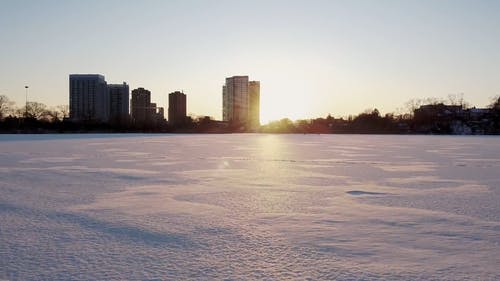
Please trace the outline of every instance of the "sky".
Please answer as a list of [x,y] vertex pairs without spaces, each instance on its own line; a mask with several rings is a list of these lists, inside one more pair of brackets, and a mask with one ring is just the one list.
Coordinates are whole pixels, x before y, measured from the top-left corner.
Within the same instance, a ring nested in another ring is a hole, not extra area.
[[492,97],[500,94],[500,1],[488,0],[405,0],[349,1],[293,0],[241,1],[237,0],[121,1],[0,0],[0,95],[6,95],[20,106],[25,102],[25,85],[29,85],[28,100],[52,105],[69,104],[69,73],[96,73],[104,75],[108,83],[129,83],[131,90],[142,86],[152,92],[152,102],[168,108],[168,93],[182,89],[187,95],[189,113],[222,119],[222,86],[227,76],[244,75],[261,82],[261,122],[287,117],[293,119],[323,117],[330,113],[335,117],[357,114],[371,108],[376,108],[383,113],[400,111],[409,99],[430,97],[445,98],[449,95],[462,93],[468,102],[479,107],[488,105]]

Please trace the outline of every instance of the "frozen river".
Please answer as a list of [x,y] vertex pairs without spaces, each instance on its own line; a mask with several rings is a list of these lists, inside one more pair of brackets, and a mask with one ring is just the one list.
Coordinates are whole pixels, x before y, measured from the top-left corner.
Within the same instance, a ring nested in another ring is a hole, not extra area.
[[500,280],[500,137],[331,135],[249,135],[0,135],[0,279],[15,280],[184,280],[189,279],[280,280]]

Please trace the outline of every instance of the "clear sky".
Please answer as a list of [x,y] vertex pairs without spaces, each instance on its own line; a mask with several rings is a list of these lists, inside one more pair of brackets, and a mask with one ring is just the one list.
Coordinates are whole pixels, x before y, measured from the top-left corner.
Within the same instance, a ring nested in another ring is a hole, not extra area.
[[464,93],[465,99],[476,106],[486,106],[493,96],[500,94],[500,0],[434,0],[306,1],[247,1],[232,0],[126,1],[0,0],[0,94],[6,95],[20,105],[24,103],[24,85],[29,85],[29,99],[51,105],[68,104],[68,74],[73,73],[97,73],[105,75],[107,83],[128,83],[131,88],[144,87],[152,91],[152,101],[167,108],[167,93],[182,89],[188,96],[188,112],[221,118],[222,86],[226,76],[249,75],[251,80],[261,80],[261,118],[265,122],[286,117],[294,119],[324,116],[329,113],[336,117],[359,113],[369,108],[378,108],[382,113],[394,111],[410,99],[430,97],[446,98],[450,94]]

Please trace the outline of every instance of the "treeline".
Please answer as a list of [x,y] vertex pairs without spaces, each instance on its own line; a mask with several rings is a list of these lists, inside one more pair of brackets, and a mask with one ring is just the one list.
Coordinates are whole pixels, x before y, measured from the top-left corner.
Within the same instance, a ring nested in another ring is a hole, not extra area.
[[320,134],[337,133],[345,133],[374,134],[383,133],[388,134],[409,133],[409,128],[405,119],[397,118],[390,114],[381,116],[378,110],[376,109],[369,112],[362,113],[356,116],[350,116],[346,118],[335,118],[330,115],[324,118],[320,118],[292,121],[287,118],[271,122],[266,125],[260,127],[260,132],[267,133],[316,133]]
[[432,98],[424,99],[413,99],[406,103],[406,112],[382,114],[376,109],[371,109],[357,115],[335,118],[331,115],[321,118],[292,121],[286,118],[271,122],[258,128],[248,128],[243,124],[234,124],[215,120],[209,116],[193,117],[188,116],[184,122],[175,125],[170,124],[163,119],[152,122],[137,124],[132,119],[116,121],[112,120],[108,123],[86,122],[73,122],[68,119],[69,110],[67,105],[52,107],[36,102],[30,102],[19,108],[5,96],[0,95],[0,133],[107,133],[114,132],[131,133],[135,132],[168,133],[224,133],[245,132],[280,133],[359,134],[500,134],[500,96],[495,97],[487,108],[478,108],[472,107],[464,101],[462,95],[451,96],[445,101]]
[[410,100],[406,105],[409,112],[397,114],[389,113],[382,116],[377,109],[367,110],[359,115],[337,118],[329,116],[322,118],[292,121],[286,118],[261,126],[260,132],[267,133],[314,133],[327,134],[331,133],[344,134],[467,134],[500,134],[500,96],[495,97],[487,108],[480,108],[470,107],[469,103],[464,101],[462,95],[454,95],[449,97],[448,101],[431,98]]
[[66,105],[62,105],[51,107],[39,102],[27,102],[23,107],[18,107],[4,95],[0,95],[0,131],[4,133],[31,132],[58,131],[62,122],[69,114],[69,107]]

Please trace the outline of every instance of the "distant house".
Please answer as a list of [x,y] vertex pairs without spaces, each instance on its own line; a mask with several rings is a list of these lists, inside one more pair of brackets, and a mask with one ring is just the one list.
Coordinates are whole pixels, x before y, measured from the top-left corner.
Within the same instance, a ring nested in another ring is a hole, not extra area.
[[469,119],[475,121],[477,121],[489,118],[491,114],[491,110],[487,108],[471,108],[467,110]]
[[461,105],[446,105],[442,103],[435,104],[423,105],[414,111],[414,117],[417,121],[437,119],[449,118],[462,117],[464,112]]

